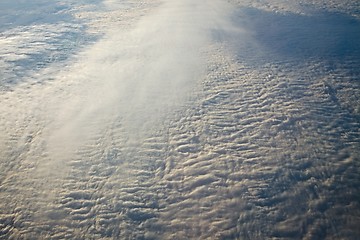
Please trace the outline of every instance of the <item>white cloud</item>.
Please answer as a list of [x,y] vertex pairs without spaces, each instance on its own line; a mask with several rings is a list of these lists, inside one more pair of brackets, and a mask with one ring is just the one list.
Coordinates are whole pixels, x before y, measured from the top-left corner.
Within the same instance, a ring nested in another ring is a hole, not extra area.
[[[63,3],[66,14],[72,14],[77,20],[59,17],[56,22],[35,22],[6,29],[0,38],[1,80],[22,78],[11,89],[3,87],[0,97],[0,234],[6,237],[81,238],[218,239],[235,238],[252,239],[275,238],[320,238],[324,234],[356,239],[357,231],[351,223],[357,223],[357,168],[359,137],[357,75],[359,58],[351,54],[343,59],[336,55],[332,58],[315,51],[308,55],[282,51],[287,41],[283,34],[297,26],[295,20],[313,16],[293,1],[278,1],[264,5],[257,2],[226,3],[220,0],[209,1],[167,0],[162,2],[130,1],[105,1],[97,11],[91,9],[98,4],[78,6],[70,1]],[[294,34],[290,37],[302,37],[311,43],[317,31],[301,24],[305,34]],[[100,37],[93,44],[85,39],[78,43],[74,39],[95,33]],[[45,64],[49,57],[64,54],[66,59]],[[277,37],[284,37],[279,47],[270,48]],[[276,19],[281,29],[266,24]],[[238,12],[237,6],[248,7]],[[320,34],[320,40],[327,40]]]

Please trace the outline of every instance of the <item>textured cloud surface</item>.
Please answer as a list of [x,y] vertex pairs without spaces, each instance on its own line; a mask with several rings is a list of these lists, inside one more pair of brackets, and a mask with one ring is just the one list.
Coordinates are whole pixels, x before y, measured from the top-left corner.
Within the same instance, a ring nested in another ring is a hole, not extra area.
[[0,2],[0,103],[0,239],[355,239],[359,236],[360,210],[359,202],[360,110],[359,70],[360,60],[360,6],[354,1],[255,1],[223,0],[193,1],[189,0],[137,1],[36,1],[32,4],[18,0]]

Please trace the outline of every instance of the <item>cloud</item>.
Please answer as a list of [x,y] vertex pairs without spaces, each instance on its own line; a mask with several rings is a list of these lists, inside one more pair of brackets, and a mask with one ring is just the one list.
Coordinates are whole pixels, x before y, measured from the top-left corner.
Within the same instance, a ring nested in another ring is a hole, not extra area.
[[[336,47],[344,38],[345,33],[356,37],[357,21],[340,13],[338,21],[328,11],[325,15],[313,12],[299,15],[291,11],[296,4],[279,1],[262,9],[257,2],[247,3],[246,8],[236,9],[240,5],[228,4],[223,1],[168,1],[155,4],[135,1],[105,1],[97,11],[71,5],[61,8],[86,23],[86,27],[65,17],[50,23],[39,22],[7,29],[1,39],[4,53],[2,69],[6,76],[21,76],[21,81],[0,93],[1,110],[0,125],[0,235],[8,237],[67,239],[73,238],[122,239],[229,239],[300,238],[309,239],[337,236],[355,240],[358,235],[358,186],[359,126],[357,109],[359,92],[356,83],[359,74],[356,39],[349,54]],[[65,48],[66,44],[80,36],[86,38],[84,46]],[[45,64],[49,54],[64,54],[66,58]],[[97,42],[89,42],[85,36],[97,33]],[[336,35],[328,37],[327,33],[336,22]],[[325,28],[319,31],[311,27],[311,23]],[[286,11],[272,12],[282,6]],[[295,49],[287,48],[288,43],[295,45]],[[44,64],[41,68],[34,68],[34,64]],[[17,67],[15,73],[11,71],[12,65]],[[53,46],[62,46],[54,51]]]

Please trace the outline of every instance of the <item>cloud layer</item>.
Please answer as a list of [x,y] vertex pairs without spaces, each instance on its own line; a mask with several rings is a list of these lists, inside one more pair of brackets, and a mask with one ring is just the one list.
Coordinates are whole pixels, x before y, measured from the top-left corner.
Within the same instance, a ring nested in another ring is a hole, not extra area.
[[[134,1],[107,1],[91,4],[66,2],[44,5],[43,10],[58,14],[55,21],[31,19],[4,29],[1,36],[0,155],[0,238],[83,239],[330,239],[338,238],[355,239],[359,234],[359,186],[360,112],[358,77],[359,51],[357,8],[349,3],[312,1],[299,4],[292,1],[190,1],[165,0],[160,2]],[[23,11],[13,5],[5,5],[12,11],[0,21],[12,22],[13,14]]]

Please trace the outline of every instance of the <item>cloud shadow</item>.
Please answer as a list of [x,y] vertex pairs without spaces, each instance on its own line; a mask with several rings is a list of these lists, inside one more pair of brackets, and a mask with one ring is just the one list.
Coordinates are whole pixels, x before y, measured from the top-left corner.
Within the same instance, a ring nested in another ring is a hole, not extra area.
[[[252,8],[243,8],[233,13],[232,20],[234,25],[244,29],[246,33],[238,34],[233,39],[233,48],[240,60],[264,61],[267,62],[277,60],[291,59],[298,60],[312,58],[327,59],[331,58],[342,59],[347,58],[360,59],[360,20],[345,14],[321,11],[310,15],[303,15],[288,13],[280,13],[264,11]],[[247,44],[237,44],[241,41],[243,41],[246,39]]]

